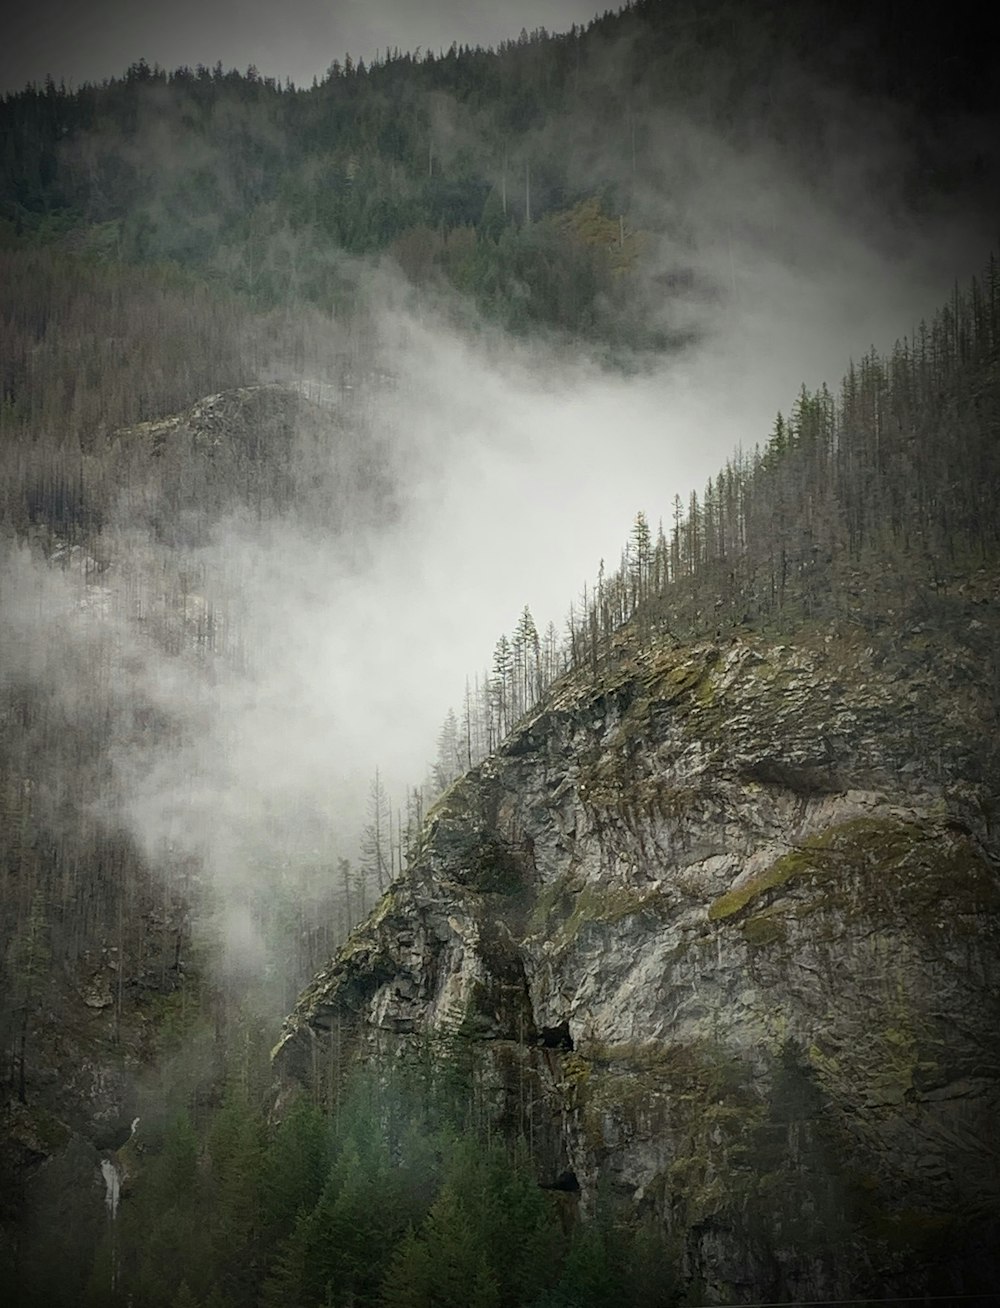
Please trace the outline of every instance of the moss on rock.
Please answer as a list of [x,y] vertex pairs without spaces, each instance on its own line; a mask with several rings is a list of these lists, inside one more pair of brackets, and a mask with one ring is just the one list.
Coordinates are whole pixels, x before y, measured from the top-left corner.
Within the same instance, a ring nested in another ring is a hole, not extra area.
[[599,886],[589,881],[577,882],[570,876],[543,888],[537,899],[528,922],[528,934],[545,934],[560,950],[570,945],[587,925],[593,923],[612,924],[644,911],[656,912],[664,900],[659,887]]
[[741,928],[744,939],[750,947],[760,948],[783,942],[787,939],[787,926],[780,916],[771,911],[765,911],[744,920]]
[[[872,913],[910,921],[940,917],[945,900],[965,912],[995,911],[1000,905],[1000,888],[986,860],[967,836],[942,823],[909,821],[893,817],[861,817],[831,826],[775,860],[767,868],[715,899],[708,908],[709,921],[722,922],[738,917],[751,905],[788,887],[804,885],[814,892],[812,900],[798,907],[798,914],[817,908],[837,908],[847,913]],[[741,923],[749,943],[762,943],[763,923]],[[773,931],[770,938],[778,940],[780,933]]]

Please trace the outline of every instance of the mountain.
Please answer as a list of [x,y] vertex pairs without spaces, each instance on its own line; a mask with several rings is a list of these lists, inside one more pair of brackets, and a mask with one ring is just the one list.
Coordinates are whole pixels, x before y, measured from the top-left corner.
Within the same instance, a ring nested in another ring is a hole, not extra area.
[[[529,32],[497,49],[336,61],[312,89],[281,86],[254,70],[133,68],[99,87],[32,86],[0,103],[0,699],[0,1286],[24,1307],[569,1308],[992,1294],[997,1274],[997,890],[1000,274],[995,257],[961,289],[995,229],[997,123],[984,20],[925,6],[642,1],[562,36]],[[557,625],[539,632],[523,594],[603,533],[638,493],[652,501]],[[434,721],[510,608],[521,615],[433,740]],[[803,342],[837,375],[857,348],[840,386],[795,391]],[[687,467],[708,485],[678,495]]]
[[[209,547],[222,521],[249,519],[260,531],[293,501],[314,542],[351,529],[351,512],[368,514],[387,494],[372,441],[358,439],[347,406],[319,404],[294,387],[256,384],[206,396],[179,413],[95,434],[68,487],[44,451],[5,489],[22,538],[5,542],[0,579],[4,605],[0,726],[2,801],[4,993],[0,1011],[5,1048],[3,1162],[5,1223],[46,1207],[63,1187],[88,1189],[102,1158],[128,1140],[134,1119],[163,1111],[159,1093],[176,1076],[191,1094],[215,1077],[230,1002],[210,959],[219,953],[207,924],[219,914],[219,889],[175,828],[170,845],[145,840],[131,803],[154,802],[168,782],[162,766],[172,750],[179,750],[193,790],[199,781],[195,756],[185,753],[213,710],[213,686],[239,676],[249,657],[236,591],[222,589]],[[255,982],[289,998],[346,929],[342,884],[331,881],[330,861],[304,857],[279,820],[274,833],[287,859],[266,872],[266,890],[250,891],[243,874],[243,898],[282,960],[280,978]],[[73,1217],[88,1257],[94,1214]],[[188,829],[198,824],[190,795],[174,794]],[[31,1188],[42,1167],[42,1199]]]
[[834,204],[841,225],[862,219],[887,251],[913,218],[960,210],[991,236],[998,184],[988,32],[979,10],[962,4],[944,26],[935,6],[713,1],[686,5],[644,0],[558,36],[539,29],[493,50],[454,47],[441,55],[388,51],[368,67],[341,55],[312,89],[283,86],[253,70],[159,69],[141,61],[99,87],[31,86],[0,104],[5,154],[0,187],[0,244],[56,244],[107,262],[179,264],[264,304],[309,302],[350,315],[359,297],[352,259],[389,257],[423,292],[444,296],[469,326],[481,316],[519,334],[562,337],[625,361],[689,340],[694,329],[684,300],[713,295],[718,266],[705,267],[707,249],[721,241],[730,253],[777,238],[796,251],[809,234],[789,220],[819,196]]
[[[716,643],[645,642],[598,677],[567,675],[493,756],[453,784],[431,812],[409,871],[301,996],[274,1054],[281,1074],[329,1100],[344,1059],[389,1066],[452,1040],[467,1046],[476,1126],[528,1140],[541,1184],[569,1187],[591,1217],[608,1198],[657,1224],[678,1254],[686,1283],[708,1301],[784,1301],[985,1292],[995,1275],[998,1078],[996,769],[992,762],[997,701],[972,650],[919,623],[879,638],[819,624],[784,643],[749,636]],[[954,588],[955,623],[996,640],[997,574],[986,568]]]
[[938,317],[929,334],[958,341],[980,302],[981,319],[919,399],[921,365],[904,342],[888,366],[871,355],[833,397],[804,394],[763,451],[730,465],[655,543],[641,514],[617,572],[603,577],[570,622],[570,669],[524,697],[540,666],[537,653],[496,667],[487,721],[474,731],[501,741],[432,807],[404,874],[299,999],[273,1055],[286,1088],[334,1106],[352,1066],[389,1078],[393,1068],[454,1059],[464,1074],[471,1129],[523,1141],[542,1187],[570,1195],[591,1222],[603,1212],[658,1233],[691,1300],[783,1302],[986,1293],[995,1276],[997,1043],[997,585],[993,526],[950,500],[973,490],[962,474],[923,481],[922,458],[976,462],[978,487],[995,486],[996,331],[976,288]]
[[[216,686],[243,668],[248,591],[216,589],[241,535],[217,534],[231,517],[253,536],[272,534],[292,512],[312,549],[392,514],[395,484],[364,421],[364,389],[242,384],[169,415],[93,433],[75,493],[16,497],[25,542],[6,559],[5,734],[8,930],[5,1022],[11,1073],[4,1145],[16,1284],[48,1303],[119,1273],[158,1305],[182,1220],[224,1242],[238,1212],[265,1211],[296,1131],[333,1137],[297,1162],[328,1178],[329,1202],[371,1205],[370,1192],[345,1190],[353,1150],[362,1150],[373,1187],[403,1187],[355,1257],[372,1303],[401,1277],[403,1303],[450,1186],[479,1186],[440,1121],[525,1152],[510,1183],[547,1200],[565,1231],[529,1275],[573,1277],[575,1239],[645,1240],[613,1254],[605,1286],[660,1284],[664,1302],[981,1294],[995,1272],[997,809],[996,361],[998,285],[993,265],[912,341],[853,366],[838,394],[803,392],[762,449],[736,457],[655,537],[639,514],[618,572],[602,573],[557,650],[521,628],[458,731],[473,761],[407,838],[406,867],[339,950],[374,889],[307,851],[336,837],[276,808],[257,826],[244,802],[235,815],[258,865],[239,867],[239,909],[208,845],[151,846],[181,769],[204,787],[230,756],[196,752]],[[206,1245],[190,1268],[203,1299],[223,1275],[247,1303],[266,1284],[287,1301],[320,1302],[324,1275],[355,1276],[329,1252],[323,1188],[298,1178],[272,1227],[247,1226],[228,1256]],[[254,1049],[312,971],[274,1052],[275,1088]],[[122,1186],[123,1228],[104,1217],[102,1167]],[[228,844],[232,819],[209,788],[206,817]],[[181,790],[183,821],[204,841],[199,803]],[[60,1272],[43,1276],[38,1263],[58,1247]],[[432,1276],[417,1302],[433,1303],[441,1285]]]

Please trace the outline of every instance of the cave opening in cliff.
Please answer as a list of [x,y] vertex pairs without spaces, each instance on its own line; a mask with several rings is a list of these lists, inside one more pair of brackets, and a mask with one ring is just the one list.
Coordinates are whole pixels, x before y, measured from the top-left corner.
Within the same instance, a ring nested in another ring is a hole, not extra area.
[[570,1033],[568,1021],[564,1021],[554,1026],[540,1028],[540,1042],[543,1047],[549,1049],[559,1049],[569,1051],[574,1050],[574,1043]]
[[574,1171],[570,1170],[565,1170],[558,1175],[554,1181],[539,1183],[541,1189],[561,1192],[571,1194],[577,1194],[580,1190],[578,1179]]

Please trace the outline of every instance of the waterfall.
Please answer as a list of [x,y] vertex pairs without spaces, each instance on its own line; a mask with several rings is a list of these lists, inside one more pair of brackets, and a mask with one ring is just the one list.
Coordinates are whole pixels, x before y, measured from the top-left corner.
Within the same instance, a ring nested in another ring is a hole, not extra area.
[[115,1292],[117,1277],[117,1234],[115,1225],[121,1188],[121,1175],[115,1163],[108,1157],[101,1161],[100,1168],[105,1184],[105,1202],[109,1219],[112,1224],[111,1237],[111,1292]]
[[110,1159],[104,1159],[101,1163],[101,1171],[105,1182],[106,1192],[105,1198],[106,1206],[110,1219],[114,1221],[117,1214],[121,1184],[121,1176],[114,1162]]

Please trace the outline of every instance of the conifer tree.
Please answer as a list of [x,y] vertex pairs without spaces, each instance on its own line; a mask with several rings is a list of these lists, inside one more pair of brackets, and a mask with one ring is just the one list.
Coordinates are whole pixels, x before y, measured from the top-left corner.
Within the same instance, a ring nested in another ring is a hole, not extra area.
[[645,513],[641,510],[636,513],[631,535],[629,557],[630,562],[629,577],[633,612],[647,597],[651,569],[652,549],[651,533]]
[[439,734],[437,745],[437,755],[433,770],[435,788],[442,793],[462,771],[462,763],[458,723],[453,709],[449,709]]
[[210,1210],[215,1274],[220,1287],[241,1303],[252,1297],[262,1257],[261,1241],[262,1229],[261,1193],[264,1157],[261,1122],[238,1089],[230,1088],[213,1122],[208,1142],[210,1169]]
[[534,704],[540,696],[540,668],[541,660],[539,636],[529,606],[525,605],[518,622],[513,641],[515,660],[519,672],[518,699],[522,711]]
[[381,779],[380,771],[377,767],[370,787],[368,805],[368,821],[363,831],[361,849],[361,866],[368,884],[376,886],[381,895],[391,882],[391,857],[392,823],[388,797]]
[[510,644],[505,635],[501,635],[494,649],[493,670],[491,685],[493,697],[493,708],[495,728],[495,738],[499,743],[507,734],[511,724],[511,687],[513,667]]

